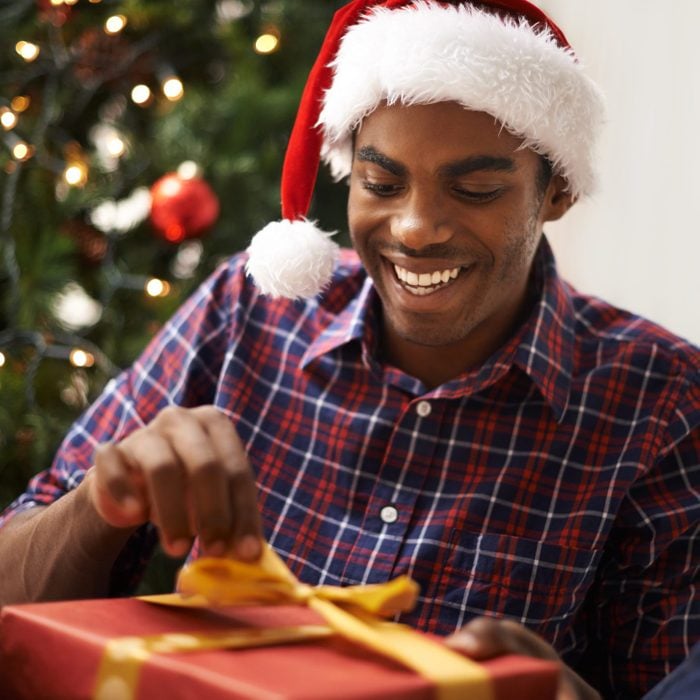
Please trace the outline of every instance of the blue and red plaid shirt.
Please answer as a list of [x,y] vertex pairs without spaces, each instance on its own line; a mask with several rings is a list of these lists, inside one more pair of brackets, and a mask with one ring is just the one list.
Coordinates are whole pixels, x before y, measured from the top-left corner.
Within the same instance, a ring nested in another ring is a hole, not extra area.
[[[38,475],[5,516],[38,504],[49,504],[80,482],[99,442],[119,440],[152,419],[164,406],[215,404],[235,422],[257,476],[265,535],[298,577],[307,583],[341,585],[379,582],[407,573],[421,585],[420,604],[401,620],[437,635],[451,633],[478,614],[514,618],[550,641],[567,662],[609,697],[639,697],[679,663],[700,638],[700,599],[697,591],[700,515],[700,359],[698,349],[646,321],[574,291],[558,277],[549,245],[543,240],[536,262],[536,299],[527,322],[484,365],[434,389],[380,361],[377,354],[379,303],[373,286],[352,251],[345,251],[331,288],[317,300],[293,302],[262,297],[245,275],[243,254],[222,265],[159,333],[133,367],[116,378],[70,432],[50,469]],[[126,592],[135,584],[154,543],[153,529],[147,526],[134,536],[114,568],[114,592]]]

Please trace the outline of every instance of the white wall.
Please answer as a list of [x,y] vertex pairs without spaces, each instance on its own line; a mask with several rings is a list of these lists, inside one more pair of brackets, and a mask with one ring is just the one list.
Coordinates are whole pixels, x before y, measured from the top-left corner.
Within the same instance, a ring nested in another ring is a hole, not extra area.
[[563,275],[581,289],[645,316],[700,345],[700,32],[700,2],[695,0],[540,0],[539,4],[564,31],[578,56],[607,96],[608,120],[599,151],[600,190],[592,199],[577,204],[561,221],[546,227]]

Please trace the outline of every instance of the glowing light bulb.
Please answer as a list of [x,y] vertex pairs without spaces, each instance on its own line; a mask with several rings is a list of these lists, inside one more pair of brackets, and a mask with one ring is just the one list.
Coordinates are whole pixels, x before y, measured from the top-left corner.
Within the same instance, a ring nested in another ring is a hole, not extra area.
[[25,111],[30,105],[31,101],[29,97],[24,95],[20,95],[15,97],[11,100],[10,105],[12,109],[16,113],[21,113]]
[[168,282],[157,278],[152,278],[147,281],[144,289],[147,295],[151,297],[165,297],[170,293],[171,287]]
[[189,161],[184,161],[177,167],[177,173],[180,178],[184,180],[190,180],[201,174],[201,170],[198,164],[194,161],[188,160]]
[[77,4],[78,0],[63,0],[63,4],[71,6]]
[[70,351],[69,360],[74,367],[82,368],[87,367],[92,367],[95,363],[95,359],[92,354],[79,348],[75,348]]
[[184,94],[184,87],[181,81],[176,77],[170,77],[164,81],[162,87],[163,93],[168,100],[172,101],[176,101],[182,98]]
[[87,183],[88,177],[88,169],[86,165],[82,163],[72,163],[67,166],[63,174],[63,178],[68,185],[76,187],[82,187]]
[[254,47],[256,52],[260,54],[270,54],[277,50],[279,46],[279,39],[275,34],[269,33],[263,33],[256,39]]
[[4,354],[0,350],[0,367],[3,367],[6,363],[6,358]]
[[131,94],[131,98],[134,103],[138,105],[146,105],[150,101],[152,94],[150,89],[147,85],[143,84],[138,84],[132,89]]
[[25,161],[32,157],[34,151],[33,147],[22,141],[20,141],[13,146],[12,150],[12,154],[15,160],[21,161]]
[[12,110],[5,108],[0,108],[0,123],[5,130],[8,131],[12,129],[16,126],[18,120],[16,114]]
[[40,52],[40,48],[38,45],[25,41],[18,41],[15,46],[16,52],[27,62],[32,62],[37,58]]
[[117,34],[120,32],[126,27],[127,23],[127,18],[123,15],[114,15],[105,20],[104,30],[106,34],[113,35]]
[[119,136],[114,136],[107,142],[106,147],[107,152],[113,157],[118,158],[122,156],[126,151],[126,145],[124,141]]

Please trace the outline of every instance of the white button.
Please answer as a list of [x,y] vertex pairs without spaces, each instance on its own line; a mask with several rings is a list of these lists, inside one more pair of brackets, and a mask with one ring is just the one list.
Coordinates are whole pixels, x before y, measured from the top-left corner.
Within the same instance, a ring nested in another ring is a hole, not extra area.
[[386,506],[381,509],[380,514],[381,519],[384,523],[391,524],[398,520],[398,513],[397,509],[393,506]]
[[427,401],[422,400],[418,403],[416,407],[416,411],[418,415],[422,417],[426,417],[430,414],[432,409],[431,404]]

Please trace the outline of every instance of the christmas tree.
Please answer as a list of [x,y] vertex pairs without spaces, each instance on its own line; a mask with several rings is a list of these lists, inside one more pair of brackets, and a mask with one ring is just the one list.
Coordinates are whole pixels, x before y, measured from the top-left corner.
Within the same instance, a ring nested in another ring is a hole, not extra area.
[[[252,235],[268,221],[279,218],[279,178],[285,147],[303,85],[333,12],[344,3],[313,0],[179,0],[3,0],[0,7],[0,126],[4,147],[0,150],[0,509],[16,497],[34,473],[49,466],[63,434],[112,376],[129,364],[187,295],[226,256],[245,248]],[[345,192],[321,174],[311,215],[327,230],[343,230]]]
[[[278,185],[282,159],[301,91],[331,15],[343,3],[313,0],[246,1],[242,0],[9,0],[0,6],[0,120],[3,143],[0,171],[0,506],[6,505],[21,491],[30,475],[48,466],[64,431],[117,371],[131,362],[167,317],[223,257],[243,248],[262,225],[279,217]],[[343,228],[344,189],[321,178],[312,215],[328,230]]]

